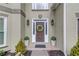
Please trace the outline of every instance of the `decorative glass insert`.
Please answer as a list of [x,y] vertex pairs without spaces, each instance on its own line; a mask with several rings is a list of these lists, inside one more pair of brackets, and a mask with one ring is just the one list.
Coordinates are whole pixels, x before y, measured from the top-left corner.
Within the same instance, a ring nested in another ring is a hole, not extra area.
[[35,23],[33,21],[33,34],[35,34]]
[[4,44],[4,18],[0,18],[0,44]]
[[48,3],[32,3],[32,9],[35,10],[47,10],[48,8]]
[[47,34],[47,21],[46,23],[46,36]]

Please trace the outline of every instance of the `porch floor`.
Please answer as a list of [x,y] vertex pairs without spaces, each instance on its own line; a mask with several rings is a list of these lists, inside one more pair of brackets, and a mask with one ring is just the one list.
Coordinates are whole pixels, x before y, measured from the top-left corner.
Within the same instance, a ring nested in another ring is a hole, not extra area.
[[[49,43],[33,43],[31,44],[27,47],[27,50],[33,51],[31,53],[31,56],[64,56],[64,54],[60,49],[55,46],[53,46]],[[45,48],[35,48],[35,45],[38,44],[45,45],[47,47]]]
[[[36,43],[34,43],[30,44],[27,48],[27,50],[61,50],[55,46],[53,46],[49,43],[38,43],[34,44]],[[35,48],[35,45],[37,44],[43,44],[46,45],[46,48]]]

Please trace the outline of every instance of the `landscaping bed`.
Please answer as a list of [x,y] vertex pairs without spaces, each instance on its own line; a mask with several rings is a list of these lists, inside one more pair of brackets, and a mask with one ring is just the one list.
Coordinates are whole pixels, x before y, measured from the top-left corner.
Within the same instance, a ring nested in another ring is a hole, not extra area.
[[63,52],[60,50],[52,50],[48,51],[49,56],[65,56]]
[[[5,55],[2,56],[16,56],[16,53],[7,52]],[[31,52],[33,51],[28,51],[23,54],[25,56],[31,56]]]

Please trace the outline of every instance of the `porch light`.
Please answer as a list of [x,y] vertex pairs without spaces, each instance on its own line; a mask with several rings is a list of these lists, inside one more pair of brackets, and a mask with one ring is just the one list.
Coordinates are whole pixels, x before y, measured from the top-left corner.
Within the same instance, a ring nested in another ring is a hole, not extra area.
[[40,20],[42,18],[42,14],[39,14],[38,17]]
[[54,24],[54,20],[52,18],[51,23],[52,27]]
[[27,26],[29,26],[29,19],[27,19]]

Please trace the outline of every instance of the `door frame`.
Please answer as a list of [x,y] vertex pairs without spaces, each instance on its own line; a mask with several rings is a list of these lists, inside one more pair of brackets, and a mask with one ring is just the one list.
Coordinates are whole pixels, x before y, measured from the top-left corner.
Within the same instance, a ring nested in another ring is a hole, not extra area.
[[35,34],[33,34],[33,23],[35,23],[35,29],[36,27],[36,22],[44,22],[44,27],[47,22],[47,34],[45,34],[45,30],[44,29],[45,40],[44,38],[44,43],[48,43],[48,18],[36,19],[38,18],[33,18],[32,21],[32,43],[37,43],[36,40],[36,28],[35,30]]

